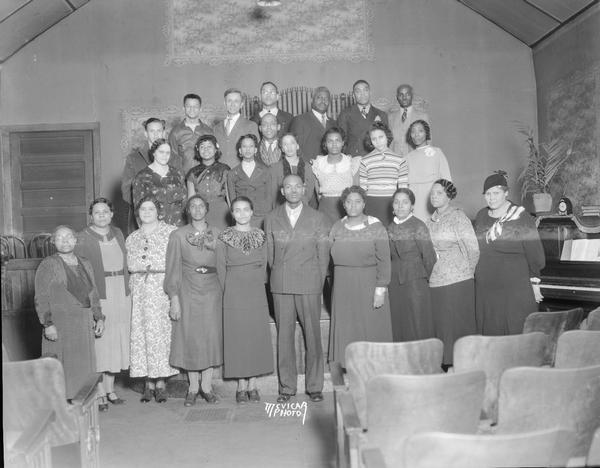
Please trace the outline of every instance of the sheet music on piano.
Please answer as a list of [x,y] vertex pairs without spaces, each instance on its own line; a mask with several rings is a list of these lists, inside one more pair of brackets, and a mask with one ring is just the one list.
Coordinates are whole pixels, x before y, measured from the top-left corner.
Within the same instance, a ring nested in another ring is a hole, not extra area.
[[600,217],[588,217],[580,219],[573,215],[544,215],[535,219],[546,256],[546,267],[542,270],[540,287],[545,298],[544,302],[556,300],[560,302],[566,301],[571,304],[596,306],[600,305]]

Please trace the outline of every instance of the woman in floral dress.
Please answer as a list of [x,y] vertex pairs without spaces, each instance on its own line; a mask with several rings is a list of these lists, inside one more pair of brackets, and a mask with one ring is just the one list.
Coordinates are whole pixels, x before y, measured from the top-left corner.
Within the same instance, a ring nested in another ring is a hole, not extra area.
[[164,292],[163,285],[165,274],[166,253],[169,234],[177,228],[159,220],[160,203],[151,197],[141,199],[137,209],[137,214],[142,226],[126,239],[127,261],[130,272],[130,286],[132,297],[130,372],[131,377],[146,377],[146,383],[141,402],[149,402],[154,395],[157,402],[167,401],[167,394],[165,386],[165,378],[178,373],[177,369],[172,368],[169,363],[171,340],[171,321],[169,315],[170,303],[168,295]]
[[157,200],[161,206],[159,215],[164,222],[171,225],[180,226],[184,225],[183,212],[187,195],[187,190],[182,173],[168,164],[171,153],[171,148],[165,139],[161,138],[154,141],[148,153],[152,162],[135,176],[132,186],[134,206],[138,206],[141,200],[150,195]]

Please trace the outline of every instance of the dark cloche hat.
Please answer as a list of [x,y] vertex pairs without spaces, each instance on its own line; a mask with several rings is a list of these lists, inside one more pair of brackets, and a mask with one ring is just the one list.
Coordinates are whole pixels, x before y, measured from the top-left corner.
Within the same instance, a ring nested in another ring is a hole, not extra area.
[[502,170],[498,170],[491,175],[486,178],[483,187],[483,195],[488,190],[493,187],[498,186],[508,187],[507,177],[507,173]]

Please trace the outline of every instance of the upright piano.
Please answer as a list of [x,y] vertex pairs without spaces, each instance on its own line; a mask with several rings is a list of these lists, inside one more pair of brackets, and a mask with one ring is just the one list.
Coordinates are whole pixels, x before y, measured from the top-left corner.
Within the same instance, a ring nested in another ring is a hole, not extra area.
[[578,217],[574,215],[559,215],[554,214],[539,216],[535,219],[546,257],[546,266],[541,272],[541,291],[544,297],[541,309],[550,310],[566,309],[576,307],[582,307],[587,311],[600,306],[600,232],[600,217]]

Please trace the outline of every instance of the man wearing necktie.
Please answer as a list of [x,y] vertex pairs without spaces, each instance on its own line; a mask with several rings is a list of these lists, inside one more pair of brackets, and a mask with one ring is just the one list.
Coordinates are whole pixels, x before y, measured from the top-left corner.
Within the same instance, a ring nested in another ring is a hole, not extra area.
[[284,134],[289,131],[290,124],[293,117],[290,113],[278,108],[278,103],[280,95],[277,87],[273,82],[267,81],[262,84],[260,90],[260,97],[262,106],[261,110],[250,117],[250,120],[260,126],[262,117],[268,113],[275,116],[280,128],[276,137],[279,138]]
[[391,146],[392,151],[401,156],[405,156],[414,149],[408,142],[407,137],[407,133],[411,123],[417,120],[423,120],[430,123],[430,118],[426,113],[418,110],[412,105],[413,97],[413,89],[411,85],[407,84],[401,84],[397,89],[397,93],[396,97],[401,109],[390,114],[389,119],[389,126],[393,134],[394,139]]
[[280,127],[275,116],[271,113],[267,113],[261,118],[261,122],[259,128],[262,138],[259,145],[259,157],[268,167],[280,160],[281,156],[281,150],[278,145],[277,135]]
[[317,156],[321,154],[321,140],[326,130],[336,125],[335,121],[327,116],[327,112],[330,104],[330,93],[327,87],[316,87],[312,98],[311,107],[309,111],[294,117],[291,123],[290,131],[296,135],[298,143],[300,147],[300,156],[308,163]]
[[352,157],[364,155],[368,153],[364,146],[364,139],[373,123],[377,121],[381,121],[388,125],[388,118],[385,112],[373,106],[370,101],[370,85],[366,80],[360,79],[354,83],[353,88],[354,104],[343,109],[340,113],[338,119],[338,125],[344,132],[346,136],[346,148],[345,153]]
[[222,155],[219,161],[227,165],[232,169],[240,163],[236,147],[238,139],[243,135],[252,134],[259,138],[258,128],[256,124],[241,116],[241,110],[244,104],[244,97],[241,91],[234,88],[229,88],[224,94],[225,105],[227,113],[226,118],[217,122],[213,127],[214,136],[216,136]]

